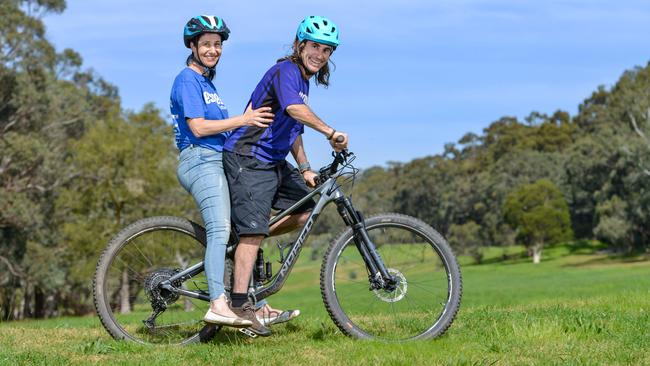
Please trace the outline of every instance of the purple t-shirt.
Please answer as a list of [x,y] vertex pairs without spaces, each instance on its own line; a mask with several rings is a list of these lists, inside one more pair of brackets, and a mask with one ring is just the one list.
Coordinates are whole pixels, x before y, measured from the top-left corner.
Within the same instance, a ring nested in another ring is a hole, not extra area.
[[233,131],[224,144],[224,150],[248,156],[252,156],[264,162],[277,162],[285,159],[297,137],[304,132],[304,125],[293,118],[285,111],[288,106],[294,104],[307,104],[309,89],[309,82],[303,78],[297,65],[288,60],[276,64],[267,71],[251,95],[251,99],[253,110],[265,106],[270,106],[275,116],[273,121],[267,129],[253,126],[244,126]]

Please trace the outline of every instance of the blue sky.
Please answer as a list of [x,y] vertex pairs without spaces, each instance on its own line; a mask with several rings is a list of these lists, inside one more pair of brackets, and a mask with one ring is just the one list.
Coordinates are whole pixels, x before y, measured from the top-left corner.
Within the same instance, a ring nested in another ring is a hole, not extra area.
[[[650,58],[650,2],[618,0],[513,1],[452,0],[368,1],[229,1],[67,0],[67,10],[62,15],[48,15],[45,19],[48,37],[60,51],[69,46],[82,54],[85,67],[90,67],[119,88],[124,108],[138,110],[147,102],[153,102],[168,116],[169,92],[173,79],[182,68],[188,52],[182,44],[182,27],[190,17],[200,14],[214,14],[224,18],[232,33],[224,48],[215,83],[231,114],[241,113],[256,83],[276,59],[288,53],[298,23],[307,15],[323,15],[338,23],[341,45],[332,57],[336,65],[329,89],[311,86],[310,105],[320,117],[335,128],[350,133],[350,150],[357,154],[359,167],[382,165],[389,161],[405,161],[442,152],[444,143],[455,142],[468,132],[479,133],[492,122],[505,115],[524,117],[532,111],[551,113],[560,108],[576,114],[578,104],[600,85],[612,86],[624,70],[637,66],[645,66]],[[323,137],[313,131],[306,131],[305,145],[313,167],[328,162],[328,147]]]

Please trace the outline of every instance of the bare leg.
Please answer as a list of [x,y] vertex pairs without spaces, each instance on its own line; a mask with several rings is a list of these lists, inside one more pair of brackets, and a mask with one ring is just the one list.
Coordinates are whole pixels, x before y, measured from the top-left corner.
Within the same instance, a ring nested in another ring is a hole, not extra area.
[[[241,235],[235,254],[235,268],[233,293],[247,293],[250,281],[250,277],[257,255],[259,247],[264,237],[263,235]],[[309,215],[309,212],[293,215],[289,215],[270,227],[270,236],[279,235],[294,230],[305,223]]]
[[210,307],[211,311],[217,314],[222,315],[228,317],[234,318],[239,317],[232,312],[226,300],[225,294],[218,298],[210,302]]
[[235,253],[235,271],[233,293],[247,293],[250,281],[250,276],[257,256],[257,252],[264,237],[263,235],[250,235],[248,236],[241,236],[240,241]]
[[273,225],[269,227],[270,236],[275,236],[287,233],[292,231],[300,227],[304,226],[310,214],[310,211],[298,214],[288,215]]
[[[239,244],[235,253],[235,267],[233,293],[247,293],[250,280],[250,276],[257,256],[257,252],[264,236],[241,236]],[[300,213],[302,214],[289,215],[273,225],[269,228],[270,236],[275,236],[290,232],[305,224],[309,216],[310,212]],[[282,312],[281,310],[275,309],[266,304],[265,306],[257,310],[258,317],[268,316],[269,311]]]

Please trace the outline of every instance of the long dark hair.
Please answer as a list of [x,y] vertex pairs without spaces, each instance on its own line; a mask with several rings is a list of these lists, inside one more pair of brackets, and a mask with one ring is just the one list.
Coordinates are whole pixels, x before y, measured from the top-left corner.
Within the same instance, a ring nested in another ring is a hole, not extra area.
[[[289,55],[277,60],[277,62],[281,62],[287,60],[289,60],[298,66],[300,70],[303,77],[307,80],[312,76],[308,74],[300,56],[300,52],[304,49],[307,41],[305,39],[300,43],[297,37],[296,37],[293,44],[293,53]],[[331,63],[335,70],[335,63],[330,59],[327,64],[326,64],[316,73],[316,77],[315,81],[316,85],[323,85],[327,88],[329,86],[329,82],[330,72],[329,63]]]

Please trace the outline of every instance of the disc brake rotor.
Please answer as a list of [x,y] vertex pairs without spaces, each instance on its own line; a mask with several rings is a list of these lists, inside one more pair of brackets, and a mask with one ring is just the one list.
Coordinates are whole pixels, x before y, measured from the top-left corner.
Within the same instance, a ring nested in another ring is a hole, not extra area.
[[373,290],[376,296],[381,300],[385,302],[396,302],[402,300],[405,296],[407,292],[407,282],[405,276],[401,272],[396,269],[388,268],[387,270],[389,274],[393,276],[396,280],[396,288],[392,291],[387,291],[384,289],[377,289]]

